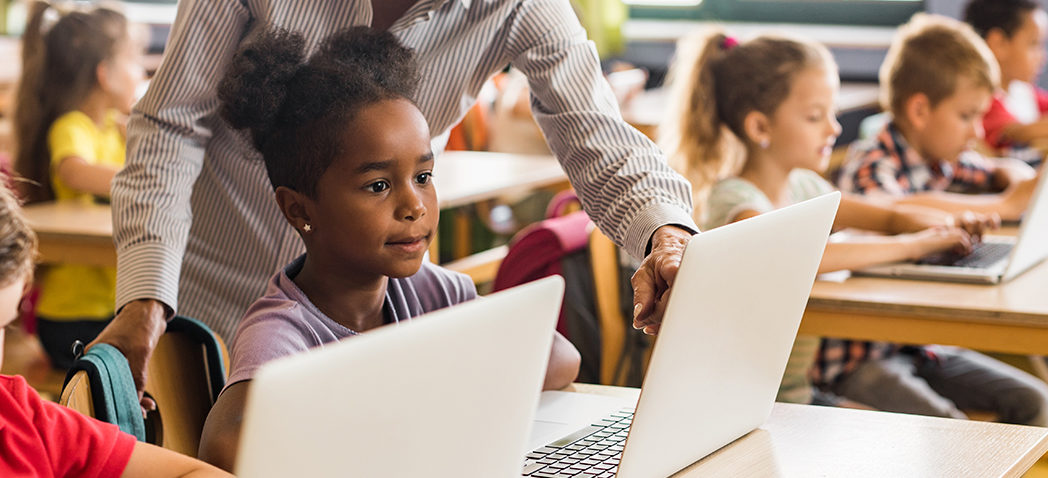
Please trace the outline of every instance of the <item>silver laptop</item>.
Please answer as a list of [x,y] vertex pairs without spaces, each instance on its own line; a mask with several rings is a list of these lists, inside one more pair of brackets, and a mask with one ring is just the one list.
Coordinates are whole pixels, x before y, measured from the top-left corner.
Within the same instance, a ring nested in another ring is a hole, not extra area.
[[527,455],[523,472],[527,476],[552,477],[571,475],[630,478],[664,478],[680,470],[760,426],[770,414],[835,215],[841,194],[834,193],[697,235],[686,248],[637,402],[588,394],[544,392],[530,441],[533,451]]
[[240,477],[456,477],[460,476],[501,477],[517,475],[544,378],[564,286],[558,275],[449,308],[394,326],[385,326],[352,339],[267,364],[258,372],[249,392],[236,470]]
[[1048,257],[1048,175],[1043,172],[1015,237],[987,236],[969,255],[937,254],[918,261],[887,264],[854,271],[855,275],[992,284],[1007,281],[1024,272]]

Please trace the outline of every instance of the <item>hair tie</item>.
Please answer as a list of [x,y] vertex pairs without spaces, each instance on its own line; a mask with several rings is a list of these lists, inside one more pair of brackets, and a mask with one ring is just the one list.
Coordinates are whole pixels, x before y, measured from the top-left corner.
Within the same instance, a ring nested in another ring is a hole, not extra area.
[[738,41],[735,37],[729,36],[725,36],[721,41],[720,47],[723,51],[728,51],[735,47],[739,45]]

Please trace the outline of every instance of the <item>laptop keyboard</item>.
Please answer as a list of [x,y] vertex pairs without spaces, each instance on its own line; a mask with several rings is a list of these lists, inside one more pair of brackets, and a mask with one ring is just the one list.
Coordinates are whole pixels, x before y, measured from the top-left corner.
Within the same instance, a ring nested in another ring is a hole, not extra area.
[[522,475],[531,477],[550,478],[572,477],[581,478],[611,478],[615,476],[624,445],[633,417],[633,408],[626,408],[613,413],[593,424],[531,452],[526,457]]
[[971,254],[963,255],[952,253],[945,253],[930,255],[917,262],[921,264],[941,265],[958,267],[977,268],[981,268],[988,267],[1007,257],[1015,244],[1005,243],[993,242],[991,243],[980,243],[976,244]]

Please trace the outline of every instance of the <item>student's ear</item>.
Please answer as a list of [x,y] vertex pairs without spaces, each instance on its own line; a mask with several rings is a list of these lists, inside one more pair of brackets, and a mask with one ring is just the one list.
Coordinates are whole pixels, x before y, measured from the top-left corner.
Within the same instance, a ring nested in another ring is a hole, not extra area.
[[930,119],[932,108],[930,100],[926,94],[922,93],[916,93],[906,100],[904,104],[905,121],[917,130],[923,129]]
[[763,113],[755,110],[748,113],[743,120],[743,128],[748,138],[749,142],[766,147],[765,145],[769,144],[771,133],[770,119]]
[[1007,48],[1011,41],[1007,34],[1001,28],[993,28],[986,33],[985,42],[993,54],[999,61],[1002,60],[1009,50]]
[[275,197],[280,209],[288,223],[298,231],[305,231],[311,223],[311,213],[313,202],[305,195],[299,192],[283,186],[281,186],[275,189]]
[[106,61],[101,61],[96,67],[96,77],[97,83],[102,91],[108,92],[110,89],[110,81],[109,77],[110,75],[109,68]]

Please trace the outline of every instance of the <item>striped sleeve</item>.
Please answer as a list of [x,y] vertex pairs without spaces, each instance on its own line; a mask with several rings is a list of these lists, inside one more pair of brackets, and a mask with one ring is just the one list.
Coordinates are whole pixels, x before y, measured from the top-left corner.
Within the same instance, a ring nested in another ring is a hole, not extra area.
[[190,195],[203,163],[205,145],[210,137],[217,110],[216,87],[243,34],[250,15],[243,4],[236,0],[183,0],[179,2],[176,17],[162,63],[145,96],[136,106],[129,124],[126,167],[115,177],[113,185],[114,239],[118,255],[117,308],[135,299],[148,298],[158,299],[177,311],[178,282],[185,246],[191,222]]
[[552,150],[559,159],[578,193],[586,211],[609,237],[636,257],[644,257],[650,236],[659,226],[673,224],[699,231],[691,216],[691,188],[687,181],[668,167],[663,154],[649,139],[622,120],[612,93],[600,70],[597,53],[567,1],[559,0],[535,0],[522,2],[507,43],[511,52],[512,64],[527,76],[532,94],[532,111]]

